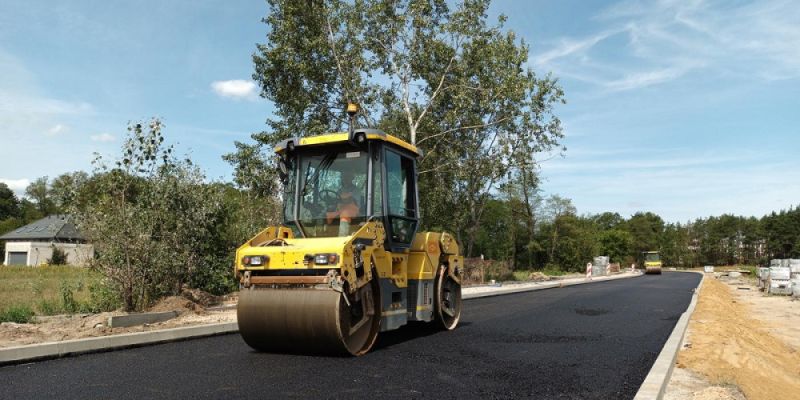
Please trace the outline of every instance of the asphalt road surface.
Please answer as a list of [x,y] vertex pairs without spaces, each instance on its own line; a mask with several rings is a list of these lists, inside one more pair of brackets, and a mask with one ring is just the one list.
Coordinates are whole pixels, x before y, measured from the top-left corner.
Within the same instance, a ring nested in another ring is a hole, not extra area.
[[111,352],[93,354],[0,368],[0,399],[168,398],[462,398],[582,398],[625,399],[634,396],[681,313],[686,309],[701,276],[687,273],[665,273],[660,276],[648,276],[465,301],[461,325],[453,332],[436,331],[420,325],[382,334],[376,347],[367,355],[358,358],[259,353],[251,350],[236,333],[227,335]]

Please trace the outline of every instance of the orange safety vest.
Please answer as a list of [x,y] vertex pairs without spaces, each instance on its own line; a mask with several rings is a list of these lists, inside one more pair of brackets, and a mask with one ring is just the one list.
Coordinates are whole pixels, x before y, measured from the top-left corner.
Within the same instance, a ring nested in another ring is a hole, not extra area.
[[356,203],[352,199],[352,197],[349,197],[350,201],[344,204],[340,203],[337,207],[337,211],[327,212],[326,217],[328,225],[332,223],[334,218],[339,217],[341,221],[350,223],[354,217],[357,217],[360,213],[360,209]]

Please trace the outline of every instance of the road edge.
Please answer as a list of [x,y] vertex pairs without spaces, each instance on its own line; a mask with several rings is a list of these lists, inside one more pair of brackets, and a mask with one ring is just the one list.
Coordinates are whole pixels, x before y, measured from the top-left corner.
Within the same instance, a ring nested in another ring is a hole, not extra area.
[[[238,332],[238,322],[228,322],[206,325],[174,328],[159,330],[103,336],[9,347],[0,349],[0,366],[52,359],[88,353],[102,352],[198,338]],[[642,274],[626,274],[604,277],[595,277],[590,280],[581,279],[569,282],[549,282],[534,286],[529,286],[518,288],[503,288],[489,292],[466,294],[461,297],[465,300],[519,293],[621,279],[638,277]]]
[[122,349],[183,340],[191,338],[203,337],[238,332],[238,324],[235,322],[213,324],[187,327],[172,328],[152,331],[121,334],[44,343],[11,347],[0,349],[0,365],[6,365],[57,358],[73,355]]
[[538,286],[530,286],[519,288],[502,288],[495,291],[479,293],[462,294],[462,299],[466,300],[479,298],[496,296],[527,292],[546,289],[565,287],[583,284],[638,277],[642,276],[642,274],[631,274],[626,272],[619,275],[599,277],[592,277],[592,279],[579,278],[573,281],[568,282],[560,281],[542,283],[538,283]]
[[655,399],[659,400],[663,398],[674,368],[677,355],[683,344],[691,317],[697,304],[699,293],[701,289],[705,278],[705,273],[698,271],[669,271],[672,272],[697,273],[703,276],[694,291],[689,305],[684,313],[680,317],[646,377],[636,394],[633,400],[650,400]]

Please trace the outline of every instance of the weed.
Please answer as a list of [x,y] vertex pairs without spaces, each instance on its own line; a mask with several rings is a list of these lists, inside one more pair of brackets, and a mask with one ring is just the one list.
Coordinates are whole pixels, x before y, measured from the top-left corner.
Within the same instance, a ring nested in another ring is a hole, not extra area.
[[30,309],[30,307],[23,305],[14,305],[5,310],[0,311],[0,322],[28,323],[32,321],[34,314],[33,310]]
[[41,299],[38,304],[38,314],[43,315],[55,315],[63,313],[63,310],[60,303],[58,301],[47,299]]
[[68,313],[74,313],[78,311],[80,307],[76,301],[74,297],[73,288],[71,284],[65,280],[61,282],[60,290],[62,305],[63,309]]
[[95,312],[111,311],[121,307],[121,302],[116,292],[101,280],[96,280],[89,283],[89,300],[87,304],[88,310],[86,311]]

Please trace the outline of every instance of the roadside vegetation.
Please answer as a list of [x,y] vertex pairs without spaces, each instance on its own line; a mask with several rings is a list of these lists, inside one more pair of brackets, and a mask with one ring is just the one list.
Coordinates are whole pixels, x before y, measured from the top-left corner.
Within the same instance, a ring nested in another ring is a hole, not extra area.
[[34,315],[52,315],[68,313],[108,311],[117,308],[119,304],[112,293],[108,292],[102,283],[102,275],[85,267],[49,265],[34,268],[23,266],[7,266],[0,268],[0,322],[30,322]]

